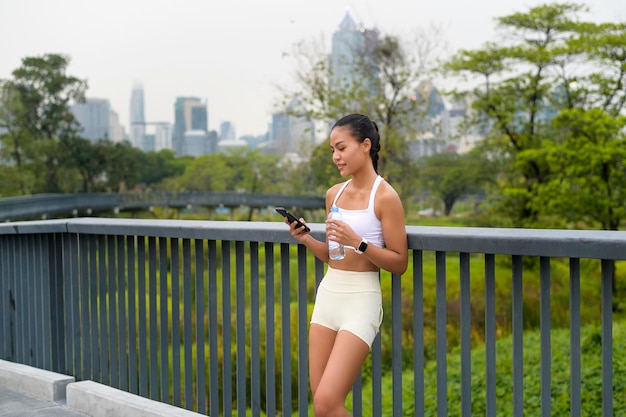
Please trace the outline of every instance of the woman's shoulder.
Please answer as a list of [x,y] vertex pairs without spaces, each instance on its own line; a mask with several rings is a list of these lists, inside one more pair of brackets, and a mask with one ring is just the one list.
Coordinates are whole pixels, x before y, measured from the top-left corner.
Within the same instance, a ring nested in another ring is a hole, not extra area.
[[400,201],[399,195],[393,186],[390,184],[383,178],[380,184],[375,196],[376,200],[379,200],[383,202]]
[[402,219],[404,216],[404,211],[401,199],[400,199],[399,195],[392,185],[383,179],[379,186],[375,196],[375,212],[378,218],[381,220],[385,212],[393,217],[402,214]]
[[347,181],[335,184],[329,188],[326,192],[326,201],[328,201],[332,202],[335,197],[339,191],[340,189]]

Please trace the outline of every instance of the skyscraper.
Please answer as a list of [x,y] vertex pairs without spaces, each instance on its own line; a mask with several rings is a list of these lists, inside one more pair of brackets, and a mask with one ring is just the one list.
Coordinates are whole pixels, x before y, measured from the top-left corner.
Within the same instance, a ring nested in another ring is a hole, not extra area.
[[109,101],[105,99],[90,98],[86,98],[85,102],[72,104],[70,109],[82,129],[80,136],[93,142],[102,139],[111,139],[110,120],[110,114],[111,110]]
[[139,83],[135,83],[132,88],[130,108],[130,141],[133,146],[138,148],[142,148],[143,142],[143,137],[145,133],[145,119],[144,96],[144,92],[143,85]]
[[177,97],[175,102],[174,111],[175,109],[174,126],[172,136],[172,146],[177,155],[184,155],[184,146],[185,132],[190,131],[201,131],[208,132],[208,113],[206,99],[202,99],[197,97]]
[[348,11],[347,11],[340,23],[337,31],[333,33],[331,46],[332,50],[330,57],[331,87],[335,89],[349,88],[357,83],[363,82],[362,86],[372,92],[376,85],[375,81],[378,75],[377,67],[374,61],[374,52],[378,42],[378,31],[374,29],[365,29],[362,25],[358,25]]
[[229,121],[225,121],[220,124],[220,132],[219,139],[220,141],[224,140],[228,140],[232,141],[237,139],[234,124]]
[[297,99],[293,99],[288,105],[285,112],[272,114],[271,139],[265,150],[269,152],[283,156],[290,154],[296,155],[302,160],[308,160],[311,152],[315,144],[315,126],[313,122],[303,117],[294,116],[293,113],[301,104]]

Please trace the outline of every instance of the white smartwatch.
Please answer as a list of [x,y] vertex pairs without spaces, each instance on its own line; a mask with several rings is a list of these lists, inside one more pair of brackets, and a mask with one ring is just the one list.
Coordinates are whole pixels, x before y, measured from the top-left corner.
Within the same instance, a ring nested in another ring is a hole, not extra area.
[[364,238],[362,238],[360,243],[357,248],[354,249],[357,254],[363,254],[367,248],[368,246],[368,241]]

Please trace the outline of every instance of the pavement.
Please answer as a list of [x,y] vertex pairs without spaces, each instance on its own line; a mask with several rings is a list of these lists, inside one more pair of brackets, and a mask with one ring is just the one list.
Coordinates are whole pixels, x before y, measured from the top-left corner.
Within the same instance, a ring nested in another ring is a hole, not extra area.
[[87,417],[87,415],[82,413],[70,410],[63,404],[48,401],[34,397],[12,390],[7,387],[0,385],[0,416],[7,417],[72,417]]

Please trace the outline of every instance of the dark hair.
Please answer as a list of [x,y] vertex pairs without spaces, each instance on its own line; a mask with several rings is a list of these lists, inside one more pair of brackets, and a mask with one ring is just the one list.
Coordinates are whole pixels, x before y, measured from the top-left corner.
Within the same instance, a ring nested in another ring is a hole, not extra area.
[[371,140],[370,157],[371,157],[374,169],[377,173],[377,166],[379,157],[380,145],[380,137],[378,127],[369,117],[361,114],[350,114],[345,116],[344,116],[336,122],[331,130],[337,127],[349,127],[352,135],[361,143],[367,138]]

